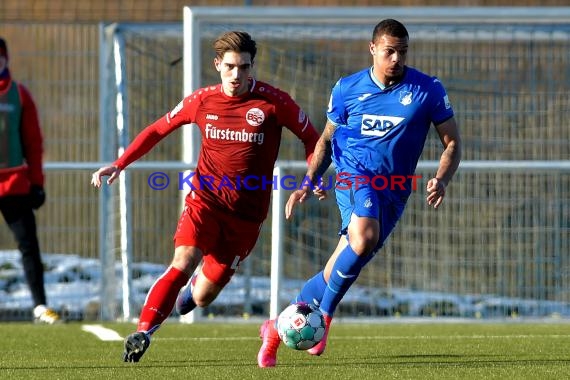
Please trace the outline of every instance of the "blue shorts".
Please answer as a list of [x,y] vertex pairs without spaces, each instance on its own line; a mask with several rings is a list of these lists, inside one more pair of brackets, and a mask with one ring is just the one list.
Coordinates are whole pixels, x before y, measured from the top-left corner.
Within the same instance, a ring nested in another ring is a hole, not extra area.
[[337,203],[340,213],[341,219],[341,223],[340,235],[346,235],[349,223],[353,214],[359,217],[370,217],[378,220],[380,225],[380,235],[378,243],[373,252],[375,252],[380,249],[396,225],[404,210],[407,199],[401,199],[385,191],[374,189],[371,184],[361,185],[342,189],[337,186],[335,190]]

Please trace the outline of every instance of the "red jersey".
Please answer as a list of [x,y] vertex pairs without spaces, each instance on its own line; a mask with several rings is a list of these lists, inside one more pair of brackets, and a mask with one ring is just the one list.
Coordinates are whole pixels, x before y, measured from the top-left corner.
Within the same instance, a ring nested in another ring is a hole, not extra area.
[[280,186],[279,179],[273,179],[273,168],[278,155],[283,127],[288,128],[304,143],[307,162],[310,160],[319,136],[308,117],[288,94],[266,83],[251,79],[250,89],[246,94],[235,97],[228,96],[223,92],[221,84],[199,89],[179,103],[174,109],[143,130],[128,147],[125,152],[114,164],[122,169],[145,154],[163,138],[176,129],[186,124],[195,123],[201,131],[202,143],[195,173],[192,174],[192,190],[207,204],[222,210],[227,210],[244,219],[261,222],[266,218],[270,202],[271,191],[274,186]]
[[[44,186],[43,159],[43,140],[36,106],[30,92],[22,84],[16,83],[19,96],[19,105],[9,104],[5,105],[0,103],[1,110],[19,109],[21,113],[20,118],[20,124],[22,151],[25,162],[24,165],[14,167],[0,168],[0,197],[11,195],[21,195],[30,193],[30,185]],[[0,79],[0,95],[6,94],[12,86],[13,82],[8,71],[6,75]]]

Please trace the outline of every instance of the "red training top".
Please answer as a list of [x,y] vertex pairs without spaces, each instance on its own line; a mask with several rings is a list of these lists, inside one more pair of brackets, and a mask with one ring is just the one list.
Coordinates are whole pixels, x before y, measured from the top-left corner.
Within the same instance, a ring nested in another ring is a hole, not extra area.
[[[15,108],[21,108],[21,136],[23,155],[25,159],[25,164],[20,166],[14,167],[0,168],[0,197],[11,195],[20,195],[29,193],[31,185],[35,185],[44,186],[43,161],[43,139],[40,127],[36,105],[28,89],[18,82],[17,84],[20,100],[19,107],[12,105],[6,105],[0,104],[0,107],[5,106],[9,109]],[[0,80],[0,97],[6,94],[9,90],[12,84],[12,78],[8,71],[8,75],[4,75]]]
[[288,94],[266,83],[251,79],[250,91],[243,95],[235,97],[227,96],[223,91],[221,84],[199,89],[179,103],[174,109],[144,129],[127,148],[124,153],[114,164],[121,169],[143,156],[157,143],[171,132],[185,124],[196,123],[201,131],[202,143],[196,171],[192,177],[193,191],[210,206],[223,210],[228,210],[243,219],[260,222],[266,218],[270,202],[271,190],[280,184],[280,179],[273,179],[273,170],[278,154],[283,126],[288,128],[304,143],[307,162],[309,163],[319,136],[308,117]]

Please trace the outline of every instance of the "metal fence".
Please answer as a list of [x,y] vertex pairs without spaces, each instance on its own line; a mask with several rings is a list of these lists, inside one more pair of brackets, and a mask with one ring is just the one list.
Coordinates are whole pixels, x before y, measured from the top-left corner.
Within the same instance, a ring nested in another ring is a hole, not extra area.
[[[45,141],[45,153],[44,158],[46,162],[89,162],[98,161],[99,81],[98,69],[99,51],[98,25],[66,24],[1,23],[0,34],[7,40],[10,56],[9,66],[13,77],[30,89],[37,105]],[[55,167],[46,173],[47,204],[37,212],[41,247],[44,252],[79,254],[86,257],[97,257],[98,226],[97,203],[97,194],[89,185],[88,170],[62,170]],[[12,237],[7,228],[0,228],[0,248],[15,248]]]

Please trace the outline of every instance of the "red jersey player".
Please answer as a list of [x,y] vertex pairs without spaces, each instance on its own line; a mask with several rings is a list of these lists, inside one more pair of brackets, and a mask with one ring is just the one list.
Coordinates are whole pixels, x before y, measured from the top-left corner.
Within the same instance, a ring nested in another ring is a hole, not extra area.
[[[142,131],[119,158],[110,166],[103,167],[94,173],[91,183],[100,188],[103,176],[109,176],[107,183],[111,185],[123,169],[146,153],[165,136],[183,125],[193,123],[198,125],[203,139],[196,170],[189,184],[192,190],[187,196],[174,238],[175,248],[172,263],[151,288],[141,311],[137,331],[125,339],[124,361],[138,362],[150,344],[150,337],[170,314],[175,304],[180,314],[186,314],[197,306],[204,307],[211,303],[230,280],[238,266],[248,255],[256,243],[262,223],[267,215],[272,187],[273,167],[277,158],[283,127],[289,128],[305,145],[306,160],[310,159],[319,136],[309,119],[287,93],[251,77],[257,45],[247,32],[233,31],[222,34],[214,43],[215,56],[214,64],[221,77],[221,84],[200,89],[187,97],[171,111]],[[203,266],[190,278],[203,259]]]

